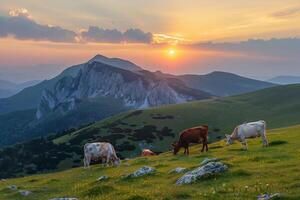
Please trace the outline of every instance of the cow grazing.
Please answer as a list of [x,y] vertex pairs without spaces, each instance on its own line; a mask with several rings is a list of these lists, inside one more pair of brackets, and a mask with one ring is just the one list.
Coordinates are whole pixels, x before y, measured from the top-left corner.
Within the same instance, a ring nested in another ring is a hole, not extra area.
[[227,145],[231,145],[232,144],[234,140],[236,140],[240,141],[243,145],[245,150],[249,149],[248,148],[246,139],[249,138],[261,137],[262,139],[263,145],[264,147],[268,146],[268,141],[266,135],[266,122],[262,120],[259,120],[261,121],[246,123],[242,124],[236,127],[231,135],[225,135],[226,137]]
[[189,144],[192,143],[202,143],[203,145],[201,152],[203,152],[205,147],[206,147],[206,151],[208,151],[208,127],[207,125],[204,125],[200,126],[187,129],[180,133],[180,136],[179,141],[173,144],[172,145],[174,149],[173,150],[174,155],[176,155],[182,146],[185,149],[184,154],[189,155]]
[[106,164],[108,167],[111,162],[113,164],[111,165],[117,166],[120,164],[120,160],[117,156],[114,148],[110,143],[100,142],[98,143],[88,143],[84,145],[84,166],[85,168],[89,167],[92,160],[102,160],[102,164],[106,162]]
[[152,156],[157,155],[149,149],[143,149],[141,156]]

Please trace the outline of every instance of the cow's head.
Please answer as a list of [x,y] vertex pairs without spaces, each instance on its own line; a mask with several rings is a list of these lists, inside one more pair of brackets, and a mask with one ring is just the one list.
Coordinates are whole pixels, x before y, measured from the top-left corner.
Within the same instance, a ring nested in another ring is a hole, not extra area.
[[117,159],[113,159],[113,164],[114,166],[118,166],[122,163],[121,162],[120,158],[115,158]]
[[233,142],[231,135],[225,134],[226,140],[226,145],[230,145],[234,143]]
[[175,142],[172,144],[173,148],[173,154],[176,155],[180,149],[181,147],[181,145],[177,142]]

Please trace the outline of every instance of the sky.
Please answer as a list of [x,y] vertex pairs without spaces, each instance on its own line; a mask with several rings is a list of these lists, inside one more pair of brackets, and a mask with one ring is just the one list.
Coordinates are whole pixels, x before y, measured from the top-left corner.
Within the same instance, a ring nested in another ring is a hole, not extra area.
[[108,1],[100,0],[25,0],[0,0],[0,78],[17,82],[38,79],[48,79],[56,75],[69,66],[87,61],[97,54],[101,54],[110,57],[117,57],[129,60],[150,71],[160,71],[176,74],[203,74],[215,71],[227,71],[250,77],[264,80],[279,75],[300,75],[300,0],[251,0],[229,0],[225,1],[213,0],[125,0],[112,0]]

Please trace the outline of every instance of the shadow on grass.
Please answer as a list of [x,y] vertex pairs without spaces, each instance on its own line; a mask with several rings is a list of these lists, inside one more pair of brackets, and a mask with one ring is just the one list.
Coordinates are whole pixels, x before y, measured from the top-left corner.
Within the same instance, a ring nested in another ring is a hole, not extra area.
[[148,198],[140,196],[141,195],[132,195],[134,196],[130,196],[130,197],[126,199],[129,200],[148,200]]
[[105,194],[109,193],[116,190],[115,189],[115,188],[111,186],[103,185],[99,185],[101,186],[95,186],[91,188],[85,192],[85,195],[89,197],[94,197]]
[[286,144],[289,142],[281,140],[280,140],[276,140],[271,142],[270,141],[269,146],[274,146]]
[[237,170],[233,172],[232,173],[233,176],[246,177],[253,175],[249,172],[245,170],[241,169],[240,169],[238,170]]
[[192,197],[189,193],[185,192],[179,192],[181,193],[177,193],[172,196],[175,197],[171,199],[190,199]]

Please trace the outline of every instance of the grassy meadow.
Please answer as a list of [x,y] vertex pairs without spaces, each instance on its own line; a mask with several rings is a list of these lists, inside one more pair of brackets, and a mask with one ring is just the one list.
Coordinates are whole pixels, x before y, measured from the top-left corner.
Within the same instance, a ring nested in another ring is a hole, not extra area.
[[[113,200],[117,199],[134,200],[211,199],[256,199],[259,194],[264,193],[282,193],[281,199],[296,200],[300,199],[300,126],[276,129],[268,131],[268,138],[271,146],[263,149],[260,138],[252,139],[248,140],[249,150],[244,152],[241,148],[241,144],[237,143],[231,146],[225,146],[225,142],[221,141],[211,144],[209,152],[200,154],[200,146],[196,145],[191,148],[190,156],[184,156],[182,150],[179,155],[175,156],[168,152],[152,157],[139,157],[123,161],[121,167],[111,167],[107,168],[100,165],[93,165],[88,171],[80,167],[60,172],[28,176],[23,178],[9,179],[0,181],[0,199],[3,200],[35,200],[48,199],[56,197],[76,197],[82,200]],[[169,171],[177,167],[184,167],[190,169],[198,167],[202,160],[207,157],[215,157],[220,159],[229,166],[229,170],[223,174],[205,178],[191,185],[177,186],[173,183],[183,174],[170,174]],[[156,168],[156,173],[142,177],[129,179],[122,176],[128,174],[145,165]],[[7,186],[14,184],[21,189],[32,191],[32,194],[26,197],[21,196],[17,191],[10,191]],[[103,175],[107,175],[110,179],[98,183],[97,178]]]

